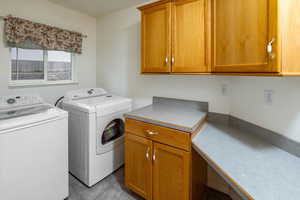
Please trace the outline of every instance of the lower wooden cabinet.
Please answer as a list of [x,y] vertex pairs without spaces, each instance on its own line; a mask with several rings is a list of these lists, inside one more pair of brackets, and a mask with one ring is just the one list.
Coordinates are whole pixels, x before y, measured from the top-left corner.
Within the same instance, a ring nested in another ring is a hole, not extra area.
[[153,149],[154,153],[153,154],[153,200],[188,200],[190,196],[190,192],[189,190],[190,186],[189,182],[190,178],[190,152],[183,151],[169,146],[157,143],[153,143]]
[[126,147],[125,156],[125,183],[127,187],[144,198],[148,200],[152,199],[152,157],[151,159],[152,153],[152,141],[144,138],[129,134],[127,134],[125,138],[125,149]]
[[[171,129],[166,130],[166,128],[158,126],[153,127],[153,125],[129,119],[126,119],[125,130],[126,128],[125,141],[125,184],[128,188],[141,196],[147,200],[191,200],[191,154],[190,150],[183,150],[181,145],[175,145],[178,143],[172,141],[168,142],[166,139],[166,134],[172,135]],[[177,138],[181,132],[174,130],[177,137],[169,137],[171,141]],[[182,132],[183,135],[188,133]],[[140,133],[144,131],[144,135]],[[158,140],[162,137],[162,141]],[[171,146],[167,144],[173,144]]]

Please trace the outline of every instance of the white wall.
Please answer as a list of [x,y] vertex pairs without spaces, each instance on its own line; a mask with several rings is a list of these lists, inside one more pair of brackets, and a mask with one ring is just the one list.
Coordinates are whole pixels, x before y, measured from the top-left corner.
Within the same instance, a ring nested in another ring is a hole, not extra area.
[[[10,68],[9,63],[10,56],[8,48],[4,47],[4,43],[0,41],[0,95],[17,94],[29,93],[30,94],[40,94],[48,103],[54,103],[57,98],[64,95],[66,91],[73,89],[85,87],[96,87],[96,73],[95,75],[96,67],[96,19],[79,13],[62,7],[58,5],[51,3],[46,0],[28,0],[24,1],[16,0],[0,0],[0,16],[5,16],[11,13],[13,16],[22,17],[33,21],[51,25],[70,30],[81,32],[88,35],[88,38],[85,38],[83,42],[83,55],[76,55],[76,62],[75,64],[78,71],[78,76],[79,84],[75,85],[68,85],[35,87],[17,88],[10,88],[8,85],[8,76]],[[3,19],[0,22],[0,38],[3,38]]]
[[[230,91],[231,89],[231,109],[230,113],[234,116],[251,122],[258,125],[282,134],[289,138],[300,142],[300,77],[287,77],[283,78],[277,77],[236,77],[232,79]],[[273,98],[273,102],[270,104],[265,103],[264,96],[264,90],[274,90]]]
[[179,98],[205,101],[209,101],[210,105],[210,111],[224,113],[229,113],[229,106],[228,97],[221,94],[221,85],[229,83],[229,78],[206,76],[186,76],[148,75],[140,75],[140,14],[136,7],[131,8],[122,10],[97,19],[97,86],[105,88],[114,93],[121,95],[128,96],[134,99],[135,107],[139,107],[151,103],[151,97],[155,95],[159,96]]
[[[86,87],[94,87],[96,83],[96,56],[97,58],[97,86],[106,88],[111,92],[133,98],[137,107],[151,103],[151,97],[155,95],[160,96],[206,101],[210,102],[210,111],[214,112],[227,113],[280,133],[296,141],[300,141],[300,78],[242,77],[187,76],[172,76],[160,75],[154,76],[140,75],[140,14],[135,7],[122,10],[97,19],[97,56],[96,52],[96,19],[62,7],[44,0],[28,0],[24,1],[14,0],[0,0],[0,17],[10,14],[43,23],[81,32],[88,35],[83,44],[83,54],[77,56],[76,61],[79,83],[78,85],[45,86],[38,87],[8,88],[9,60],[9,52],[0,41],[0,95],[30,93],[39,93],[48,102],[53,103],[58,97],[63,95],[68,90]],[[274,100],[271,105],[265,104],[263,92],[266,88],[274,90]],[[228,95],[221,95],[221,87],[224,83],[229,87]],[[3,21],[0,21],[0,38],[3,38]]]
[[[133,7],[116,12],[97,19],[97,86],[106,88],[112,92],[122,95],[132,97],[135,101],[135,107],[137,107],[151,103],[151,99],[152,95],[180,98],[204,101],[208,101],[211,112],[227,113],[284,135],[292,139],[300,142],[300,78],[252,77],[236,77],[192,76],[140,75],[140,13]],[[265,104],[264,99],[264,89],[270,89],[274,90],[274,99],[271,105]],[[228,96],[221,95],[221,88],[222,84],[228,84]]]

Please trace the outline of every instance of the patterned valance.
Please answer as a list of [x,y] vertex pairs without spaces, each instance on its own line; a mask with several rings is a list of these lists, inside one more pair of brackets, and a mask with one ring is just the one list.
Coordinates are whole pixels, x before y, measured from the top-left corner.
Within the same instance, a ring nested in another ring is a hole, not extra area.
[[62,29],[55,27],[42,24],[19,18],[10,16],[4,18],[5,23],[4,27],[4,31],[5,39],[7,46],[12,47],[26,48],[37,49],[42,49],[63,51],[81,54],[82,52],[82,46],[83,34],[75,32]]

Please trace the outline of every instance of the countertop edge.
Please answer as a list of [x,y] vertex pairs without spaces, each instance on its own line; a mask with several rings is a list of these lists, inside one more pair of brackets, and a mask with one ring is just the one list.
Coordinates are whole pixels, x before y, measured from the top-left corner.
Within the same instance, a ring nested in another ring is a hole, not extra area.
[[180,125],[167,122],[165,122],[149,118],[143,117],[141,116],[128,113],[123,115],[125,116],[123,117],[128,118],[141,121],[148,123],[154,124],[160,126],[161,126],[178,130],[190,133],[192,133],[202,124],[203,120],[205,120],[206,119],[208,114],[206,113],[202,116],[204,117],[199,118],[198,122],[192,127],[188,127]]
[[[199,148],[198,147],[192,140],[192,146],[195,151],[206,160],[209,164],[220,176],[224,178],[225,181],[234,188],[236,192],[238,192],[243,199],[251,200],[255,200],[251,195],[230,176],[215,162],[205,153]],[[201,133],[205,128],[205,126],[208,124],[204,124],[204,125],[202,128],[196,135]]]

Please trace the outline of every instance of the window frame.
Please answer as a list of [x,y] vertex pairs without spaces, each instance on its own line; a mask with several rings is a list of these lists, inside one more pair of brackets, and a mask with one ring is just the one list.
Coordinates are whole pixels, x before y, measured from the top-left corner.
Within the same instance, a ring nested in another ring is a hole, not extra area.
[[48,70],[47,66],[48,60],[48,50],[43,50],[44,68],[44,79],[38,80],[12,80],[12,60],[11,58],[12,48],[9,48],[10,59],[9,60],[9,76],[8,78],[9,84],[7,84],[11,87],[16,87],[33,86],[52,85],[57,85],[74,84],[78,84],[77,70],[76,69],[75,65],[76,61],[76,57],[74,53],[71,53],[71,65],[72,75],[71,80],[61,80],[57,81],[53,80],[48,80]]

